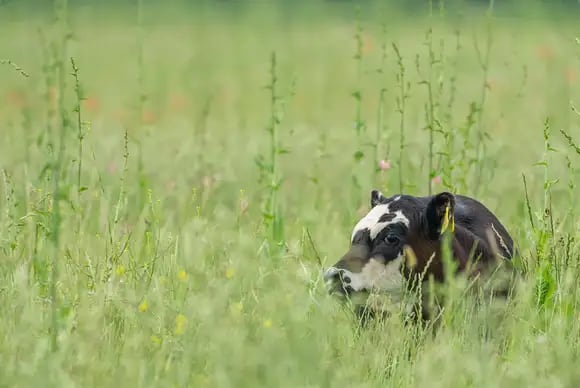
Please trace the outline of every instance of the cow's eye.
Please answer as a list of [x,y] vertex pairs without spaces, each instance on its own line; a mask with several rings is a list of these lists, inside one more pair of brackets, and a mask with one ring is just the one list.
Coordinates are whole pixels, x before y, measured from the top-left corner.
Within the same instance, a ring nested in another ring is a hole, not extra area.
[[394,234],[390,233],[385,237],[385,241],[389,244],[395,244],[399,242],[399,238]]

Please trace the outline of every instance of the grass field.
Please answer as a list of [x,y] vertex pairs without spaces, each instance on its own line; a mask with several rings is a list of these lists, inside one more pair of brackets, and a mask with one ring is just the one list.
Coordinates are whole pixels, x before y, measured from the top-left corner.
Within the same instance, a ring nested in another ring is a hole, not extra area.
[[[254,6],[87,5],[30,10],[12,1],[0,6],[0,126],[4,138],[0,144],[0,387],[179,386],[206,387],[577,387],[580,383],[580,273],[578,266],[580,255],[580,115],[572,105],[580,105],[578,24],[573,17],[486,17],[484,8],[457,15],[412,16],[381,7],[356,9],[350,4],[332,3],[292,8],[255,2]],[[371,188],[420,195],[445,190],[476,196],[498,214],[521,248],[522,289],[501,322],[485,309],[476,313],[458,298],[445,312],[438,334],[404,326],[397,317],[359,332],[351,315],[327,295],[320,277],[322,267],[333,264],[347,248],[352,227],[367,210]]]

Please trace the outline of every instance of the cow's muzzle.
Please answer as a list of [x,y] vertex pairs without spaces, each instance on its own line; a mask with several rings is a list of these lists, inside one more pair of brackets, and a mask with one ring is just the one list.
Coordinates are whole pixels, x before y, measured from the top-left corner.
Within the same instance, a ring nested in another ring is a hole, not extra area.
[[354,289],[349,285],[351,280],[347,273],[344,269],[339,269],[335,267],[330,267],[324,271],[323,276],[326,287],[329,294],[337,294],[341,296],[347,296],[353,293]]

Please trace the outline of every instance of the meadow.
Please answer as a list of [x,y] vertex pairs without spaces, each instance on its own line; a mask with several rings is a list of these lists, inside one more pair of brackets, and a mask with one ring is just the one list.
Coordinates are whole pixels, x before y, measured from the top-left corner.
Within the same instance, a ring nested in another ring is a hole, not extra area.
[[[380,3],[325,2],[291,5],[274,2],[184,4],[139,2],[134,4],[89,2],[26,7],[17,2],[0,3],[0,173],[0,387],[259,387],[575,387],[580,385],[580,268],[580,88],[580,35],[576,14],[495,15],[483,7],[456,12],[435,7],[411,14]],[[436,334],[403,324],[397,316],[361,331],[352,316],[326,293],[320,272],[346,251],[353,226],[368,209],[370,190],[375,187],[386,193],[425,195],[445,190],[475,196],[495,212],[513,235],[522,254],[515,263],[522,276],[520,290],[501,321],[485,309],[474,311],[456,289]]]

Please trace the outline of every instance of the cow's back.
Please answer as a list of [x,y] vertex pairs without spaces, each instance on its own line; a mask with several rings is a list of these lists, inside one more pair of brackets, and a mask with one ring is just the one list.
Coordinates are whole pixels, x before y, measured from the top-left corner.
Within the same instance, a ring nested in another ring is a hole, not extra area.
[[459,225],[469,230],[484,241],[488,241],[488,234],[490,229],[496,240],[497,247],[505,251],[505,257],[512,259],[514,250],[513,247],[513,240],[507,230],[498,218],[482,203],[470,197],[459,195],[455,195],[456,202],[454,215],[456,225]]

